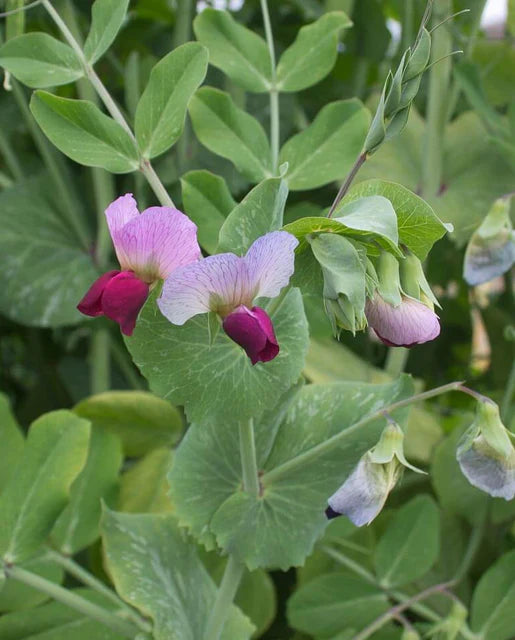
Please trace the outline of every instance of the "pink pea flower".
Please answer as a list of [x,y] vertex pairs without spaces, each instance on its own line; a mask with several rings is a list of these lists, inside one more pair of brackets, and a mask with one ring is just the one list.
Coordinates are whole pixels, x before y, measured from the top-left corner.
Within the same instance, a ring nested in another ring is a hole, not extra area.
[[120,197],[110,204],[105,212],[109,229],[121,270],[109,271],[98,278],[93,284],[77,306],[78,310],[83,314],[94,317],[104,315],[120,324],[122,333],[128,336],[132,335],[139,312],[144,304],[153,285],[160,279],[166,279],[176,268],[198,260],[201,254],[196,235],[197,227],[190,219],[178,210],[168,207],[150,207],[140,214],[131,193]]
[[432,309],[422,302],[402,294],[400,304],[395,306],[385,301],[376,290],[373,298],[368,300],[365,307],[365,313],[368,323],[374,330],[382,342],[390,346],[399,346],[410,347],[433,340],[440,334],[440,326],[438,317]]
[[221,317],[224,331],[230,338],[244,349],[253,364],[270,361],[278,355],[279,347],[271,320],[265,310],[254,305],[254,299],[262,297],[273,298],[279,295],[282,288],[287,285],[294,270],[294,250],[298,243],[295,237],[285,231],[274,231],[261,237],[254,242],[245,256],[241,257],[228,253],[211,256],[176,270],[165,282],[158,305],[164,316],[174,324],[182,325],[193,316],[214,311]]

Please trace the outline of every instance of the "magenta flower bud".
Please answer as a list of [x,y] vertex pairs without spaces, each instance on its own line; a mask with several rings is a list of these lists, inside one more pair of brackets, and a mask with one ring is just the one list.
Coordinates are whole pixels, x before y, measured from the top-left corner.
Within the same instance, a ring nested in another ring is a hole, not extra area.
[[228,336],[245,350],[253,365],[259,362],[268,362],[277,356],[279,348],[271,320],[266,311],[259,307],[248,308],[242,304],[223,319],[223,329]]
[[367,300],[365,311],[368,322],[380,339],[389,346],[399,346],[410,347],[433,340],[440,334],[440,326],[438,317],[433,310],[421,302],[403,295],[400,303],[397,307],[389,304],[376,292],[372,300]]
[[123,334],[128,336],[132,335],[139,312],[148,297],[149,285],[140,279],[132,271],[110,271],[103,275],[95,281],[77,307],[83,314],[94,317],[104,315],[118,323]]
[[151,285],[159,279],[165,279],[176,268],[190,263],[199,259],[201,254],[196,237],[196,225],[178,210],[167,207],[151,207],[139,214],[134,198],[129,194],[125,194],[110,204],[105,213],[114,248],[122,271],[109,271],[96,280],[78,305],[78,310],[86,315],[94,317],[104,315],[116,321],[125,335],[132,335],[138,314],[147,299]]

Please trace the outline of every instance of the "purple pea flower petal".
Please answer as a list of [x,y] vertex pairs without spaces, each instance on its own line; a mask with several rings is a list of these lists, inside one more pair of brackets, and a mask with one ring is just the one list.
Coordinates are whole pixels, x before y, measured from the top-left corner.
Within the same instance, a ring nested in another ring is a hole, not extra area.
[[440,326],[438,318],[434,311],[421,302],[402,295],[401,305],[395,307],[386,302],[376,293],[373,299],[367,301],[365,311],[368,323],[383,342],[390,346],[400,346],[409,347],[435,339],[440,334]]
[[77,309],[82,313],[91,317],[95,317],[103,315],[103,311],[101,301],[106,286],[110,280],[121,272],[117,270],[112,270],[99,277],[92,285],[77,306]]
[[239,305],[233,312],[226,316],[223,322],[223,326],[225,333],[245,350],[253,365],[259,362],[266,362],[275,358],[279,352],[279,348],[271,320],[267,313],[261,307],[254,307],[250,309],[243,305]]

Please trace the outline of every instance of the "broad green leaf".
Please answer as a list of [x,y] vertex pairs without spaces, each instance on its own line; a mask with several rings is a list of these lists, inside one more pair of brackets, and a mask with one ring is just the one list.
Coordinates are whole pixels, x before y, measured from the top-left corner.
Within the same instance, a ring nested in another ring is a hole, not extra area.
[[280,163],[288,162],[288,170],[285,177],[291,190],[301,190],[314,188],[345,178],[362,148],[370,121],[370,114],[358,99],[336,101],[323,107],[309,127],[288,140],[280,151]]
[[[5,579],[0,582],[0,612],[17,611],[23,611],[23,615],[27,618],[27,609],[34,607],[49,599],[49,596],[41,591],[17,581],[10,579]],[[53,562],[49,560],[45,557],[45,553],[34,556],[30,560],[20,563],[21,567],[53,583],[60,584],[64,576],[64,570]],[[2,622],[4,618],[0,616],[0,632],[2,629]],[[0,633],[0,638],[4,640],[4,636]]]
[[[197,555],[196,548],[179,529],[172,515],[145,515],[124,514],[106,510],[103,520],[103,535],[107,566],[120,596],[154,621],[153,637],[157,640],[196,640],[205,637],[205,626],[216,596],[216,587]],[[246,640],[251,637],[254,626],[233,604],[221,637],[224,640]]]
[[272,166],[270,145],[262,126],[254,117],[237,107],[228,93],[208,87],[203,87],[194,95],[189,104],[189,111],[195,133],[201,143],[211,151],[230,160],[241,173],[250,180],[256,183],[272,175]]
[[18,463],[23,451],[24,445],[24,437],[14,417],[11,412],[9,400],[4,394],[0,393],[0,441],[2,444],[2,462],[0,465],[0,494],[7,483],[13,472],[17,469]]
[[255,92],[267,92],[271,84],[271,61],[269,51],[266,43],[260,36],[238,23],[228,12],[207,8],[196,17],[193,26],[197,39],[209,49],[209,62],[219,68],[237,84],[247,90]]
[[301,90],[318,82],[330,72],[337,58],[337,47],[340,31],[349,27],[353,24],[344,12],[331,12],[324,15],[314,23],[301,28],[293,44],[282,54],[277,67],[277,84],[280,91],[288,92]]
[[152,158],[163,153],[175,143],[183,131],[187,107],[191,97],[206,75],[208,60],[207,50],[200,44],[191,42],[176,48],[157,63],[152,70],[148,83],[138,103],[135,116],[135,134],[142,155],[147,158]]
[[117,495],[118,481],[118,473],[123,459],[120,441],[117,436],[98,427],[94,427],[91,432],[88,455],[85,466],[71,487],[69,503],[59,517],[51,533],[52,543],[64,554],[70,556],[92,544],[99,536],[99,525],[101,514],[101,505],[102,499],[111,505]]
[[283,222],[283,214],[288,192],[286,182],[281,178],[272,178],[262,182],[252,189],[243,200],[233,209],[224,222],[220,230],[218,251],[222,252],[229,251],[240,255],[244,254],[255,240],[268,232],[280,229]]
[[18,471],[10,480],[0,498],[0,513],[2,513],[2,526],[0,530],[0,553],[6,562],[19,562],[33,555],[44,542],[58,516],[66,504],[70,486],[82,468],[86,460],[90,430],[90,423],[65,410],[60,410],[43,415],[31,425],[23,454]]
[[139,165],[138,153],[134,142],[127,131],[118,123],[104,114],[92,102],[62,98],[42,91],[36,91],[31,99],[30,106],[33,115],[44,133],[57,148],[76,162],[88,166],[98,166],[114,173],[127,173],[136,170]]
[[226,217],[234,208],[236,204],[225,181],[222,177],[205,170],[200,170],[189,172],[182,176],[181,181],[183,203],[185,212],[198,227],[197,237],[200,244],[208,253],[213,254],[217,251],[219,233]]
[[174,326],[161,314],[155,303],[155,295],[150,297],[141,313],[133,336],[126,343],[135,363],[149,382],[150,386],[155,393],[185,407],[189,420],[203,420],[208,414],[213,420],[234,424],[237,419],[245,420],[253,416],[257,418],[287,390],[298,378],[301,372],[308,340],[307,327],[300,294],[297,290],[291,290],[273,314],[272,319],[281,351],[273,361],[252,366],[244,351],[220,330],[213,345],[209,345],[207,314],[190,319],[184,326]]
[[84,44],[84,54],[89,63],[95,63],[108,49],[116,37],[124,21],[129,3],[129,0],[97,0],[92,4],[91,14],[92,14],[90,30]]
[[397,215],[399,240],[404,244],[421,260],[425,259],[433,244],[448,231],[452,231],[452,225],[446,225],[436,215],[430,205],[421,198],[401,185],[377,179],[359,183],[353,187],[343,200],[343,205],[368,196],[382,196],[390,201]]
[[[0,617],[0,637],[4,640],[71,640],[120,640],[124,637],[112,631],[91,618],[82,615],[73,609],[57,601],[53,601],[29,610],[18,611]],[[88,601],[110,610],[116,609],[116,605],[110,600],[98,593],[89,589],[81,588],[70,591]]]
[[377,574],[383,587],[390,587],[399,586],[415,580],[427,573],[437,560],[439,552],[440,524],[438,507],[428,495],[419,495],[406,504],[395,513],[377,547],[374,560]]
[[[206,420],[190,427],[176,454],[169,478],[173,503],[180,523],[209,548],[216,542],[223,549],[244,560],[250,570],[259,567],[287,568],[302,564],[327,524],[324,513],[328,498],[346,478],[364,452],[376,442],[384,425],[384,420],[374,420],[357,431],[349,428],[366,415],[411,392],[410,380],[405,377],[388,385],[369,385],[361,383],[337,383],[330,385],[307,385],[295,395],[273,441],[263,446],[275,432],[269,419],[256,423],[256,448],[259,453],[258,464],[262,487],[259,498],[243,492],[237,423],[233,420],[224,424]],[[346,429],[348,434],[329,450],[269,481],[266,474]]]
[[22,83],[32,88],[46,88],[66,84],[74,81],[83,76],[84,72],[81,64],[73,50],[70,46],[59,41],[47,34],[34,32],[21,35],[9,40],[0,47],[0,65]]
[[113,433],[121,439],[125,454],[132,457],[143,455],[154,449],[164,446],[174,444],[180,437],[183,427],[182,419],[177,409],[167,401],[157,397],[148,392],[140,391],[109,391],[92,396],[82,401],[75,406],[74,410],[76,414],[89,420],[97,426]]
[[57,212],[54,206],[42,195],[43,179],[31,180],[0,192],[0,270],[4,276],[4,283],[0,291],[0,312],[10,318],[24,325],[45,327],[55,327],[83,322],[83,318],[76,308],[78,301],[99,275],[89,255],[79,246],[76,238]]
[[471,614],[471,629],[479,634],[485,640],[510,640],[515,634],[515,618],[513,614],[515,607],[515,551],[511,551],[502,556],[481,578],[473,594]]
[[288,618],[291,626],[304,632],[326,638],[331,637],[344,627],[352,627],[358,629],[363,629],[370,623],[386,611],[390,606],[387,596],[376,587],[366,582],[361,578],[342,573],[331,573],[319,577],[311,581],[295,592],[288,602]]
[[160,448],[152,451],[127,470],[121,477],[120,493],[118,507],[120,511],[135,513],[160,513],[172,511],[173,507],[169,497],[169,485],[166,477],[172,464],[172,451],[167,448]]

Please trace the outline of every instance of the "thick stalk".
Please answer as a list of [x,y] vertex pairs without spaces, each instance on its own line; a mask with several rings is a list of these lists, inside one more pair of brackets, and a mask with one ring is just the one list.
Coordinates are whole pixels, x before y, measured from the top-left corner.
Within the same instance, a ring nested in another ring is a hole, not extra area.
[[348,175],[344,182],[340,188],[336,197],[328,213],[327,217],[331,218],[338,205],[343,198],[346,194],[359,170],[366,160],[368,156],[366,152],[362,152],[358,157],[355,162]]
[[277,174],[278,168],[280,127],[279,110],[279,94],[276,85],[276,62],[275,49],[267,0],[261,0],[261,7],[265,32],[266,39],[270,55],[271,65],[271,86],[269,90],[270,102],[270,134],[272,158],[272,167],[274,174]]
[[16,566],[5,566],[4,570],[6,577],[16,580],[41,592],[69,607],[101,623],[127,638],[135,638],[139,630],[131,623],[123,619],[101,607],[54,583],[45,579],[38,575]]
[[111,353],[114,360],[132,388],[138,390],[144,390],[146,387],[142,379],[138,375],[128,354],[126,349],[121,347],[116,340],[111,340],[110,343]]
[[64,555],[53,550],[48,550],[47,553],[51,560],[63,567],[67,573],[74,577],[85,585],[96,591],[115,603],[118,607],[124,611],[128,619],[132,620],[143,632],[151,632],[152,626],[127,604],[112,590],[90,573],[72,559]]
[[404,0],[403,6],[402,25],[401,46],[400,48],[401,54],[409,48],[413,42],[414,11],[414,5],[413,0]]
[[385,372],[393,378],[397,378],[404,370],[409,356],[409,349],[402,347],[390,347],[388,350],[385,366]]
[[[432,66],[429,72],[429,83],[425,133],[423,146],[422,177],[422,194],[424,198],[431,198],[437,195],[442,184],[443,164],[443,145],[444,129],[446,124],[451,66],[451,57],[439,60],[452,53],[452,44],[448,25],[444,24],[435,31],[432,37],[431,62],[440,61]],[[432,20],[435,25],[452,13],[451,0],[435,0]]]
[[97,394],[106,391],[110,389],[110,352],[109,348],[110,338],[108,330],[102,327],[101,329],[95,330],[91,337],[89,357],[90,373],[90,388],[91,394]]
[[209,616],[205,631],[204,640],[219,640],[240,582],[243,574],[244,565],[236,560],[233,556],[229,556],[223,577],[220,585],[218,589],[216,600]]
[[302,467],[308,462],[311,462],[320,456],[330,451],[337,446],[351,434],[357,431],[370,422],[382,416],[386,413],[390,413],[400,408],[407,406],[416,402],[431,398],[453,390],[459,390],[461,382],[454,382],[413,396],[404,400],[399,401],[372,413],[346,429],[338,433],[294,458],[286,462],[272,470],[264,474],[262,478],[262,483],[266,485],[276,480],[281,476],[297,468]]
[[[174,30],[174,47],[177,47],[189,41],[191,34],[191,24],[193,5],[192,0],[182,0],[177,4],[176,15],[176,22]],[[187,166],[188,152],[190,133],[190,127],[189,122],[186,118],[184,129],[177,143],[177,155],[179,170],[182,174],[186,170]]]
[[244,490],[251,495],[258,496],[260,491],[256,455],[254,431],[253,419],[251,418],[247,421],[240,422],[239,427],[240,449],[240,453],[242,469],[243,485]]

